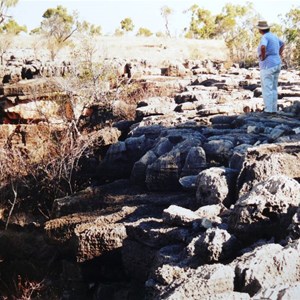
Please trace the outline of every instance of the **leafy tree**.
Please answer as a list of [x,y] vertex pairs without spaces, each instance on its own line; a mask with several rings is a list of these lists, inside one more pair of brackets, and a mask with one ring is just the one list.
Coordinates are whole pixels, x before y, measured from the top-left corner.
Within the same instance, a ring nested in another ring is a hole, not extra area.
[[260,18],[258,14],[254,9],[252,3],[248,2],[247,1],[246,5],[240,5],[226,4],[222,10],[222,13],[216,16],[216,21],[217,27],[216,36],[225,40],[226,44],[230,51],[231,58],[236,61],[241,62],[252,61],[252,62],[256,61],[256,48],[259,42],[260,37],[259,31],[255,27],[255,25]]
[[188,38],[207,39],[221,39],[225,40],[226,44],[229,49],[231,57],[234,61],[247,61],[256,59],[256,54],[254,50],[258,43],[259,39],[259,32],[254,30],[254,25],[258,21],[259,17],[253,7],[252,3],[248,2],[244,5],[240,5],[226,4],[223,8],[221,13],[213,16],[210,11],[198,7],[198,5],[194,5],[185,12],[191,13],[191,19],[189,28],[185,36]]
[[285,56],[290,58],[290,63],[293,63],[299,66],[300,64],[300,7],[296,7],[298,8],[293,8],[287,13],[283,19],[283,24],[285,24],[284,34],[285,34],[287,45],[288,46],[286,50],[291,55],[287,55]]
[[141,27],[141,29],[140,27],[136,35],[139,36],[143,36],[148,37],[154,34],[149,30],[149,29]]
[[76,21],[77,17],[75,14],[71,15],[68,14],[67,9],[60,5],[58,5],[57,8],[53,8],[47,9],[43,16],[44,20],[41,24],[42,30],[55,39],[58,44],[61,44],[68,40],[72,35],[78,28],[78,25]]
[[169,28],[169,17],[173,12],[173,11],[170,7],[166,6],[163,6],[161,9],[161,14],[165,22],[165,24],[166,32],[167,36],[171,37],[171,34]]
[[209,39],[214,38],[216,37],[215,22],[215,18],[211,13],[209,10],[201,9],[198,5],[194,5],[188,9],[185,13],[190,12],[191,14],[191,20],[189,28],[186,34],[186,37],[190,38],[203,39]]
[[26,26],[22,26],[18,24],[15,20],[11,19],[10,20],[1,26],[0,27],[0,33],[7,33],[17,35],[22,32],[27,32],[27,28]]
[[4,62],[4,56],[7,51],[11,46],[13,43],[15,36],[19,34],[21,32],[27,32],[27,27],[25,26],[20,26],[15,20],[11,19],[10,20],[0,26],[0,61],[2,66]]
[[127,32],[132,31],[133,31],[134,27],[134,26],[133,22],[131,18],[127,18],[123,19],[120,23],[121,25],[121,29]]
[[9,14],[8,16],[7,13],[9,8],[12,7],[16,6],[16,5],[18,2],[18,0],[0,0],[0,24],[1,24],[8,18],[10,18]]
[[93,37],[102,35],[102,30],[101,26],[97,26],[86,21],[81,22],[83,23],[78,23],[78,30],[81,34],[86,36]]
[[47,41],[47,47],[53,60],[59,51],[66,45],[67,45],[71,37],[78,29],[79,24],[77,21],[77,14],[74,12],[72,15],[67,12],[67,9],[60,5],[55,8],[51,8],[47,9],[43,15],[43,20],[39,28],[33,31],[34,32],[42,33],[45,37]]
[[75,48],[74,47],[73,55],[75,55],[75,59],[78,61],[79,60],[84,62],[84,65],[86,69],[92,68],[94,57],[98,49],[97,48],[97,37],[101,35],[101,28],[100,26],[96,26],[86,21],[83,21],[78,27],[77,40]]

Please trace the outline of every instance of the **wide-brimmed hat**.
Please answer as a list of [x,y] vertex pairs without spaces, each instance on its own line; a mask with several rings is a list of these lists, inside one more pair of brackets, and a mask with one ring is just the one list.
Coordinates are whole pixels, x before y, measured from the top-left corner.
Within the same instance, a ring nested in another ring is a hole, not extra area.
[[256,26],[257,28],[263,30],[271,28],[270,27],[266,21],[259,21],[257,25]]

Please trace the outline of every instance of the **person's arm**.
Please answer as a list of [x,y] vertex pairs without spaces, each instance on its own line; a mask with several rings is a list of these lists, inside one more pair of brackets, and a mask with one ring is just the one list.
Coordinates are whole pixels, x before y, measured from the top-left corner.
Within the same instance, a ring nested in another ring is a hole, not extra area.
[[265,60],[266,56],[266,46],[264,45],[262,45],[261,48],[260,60],[263,61]]

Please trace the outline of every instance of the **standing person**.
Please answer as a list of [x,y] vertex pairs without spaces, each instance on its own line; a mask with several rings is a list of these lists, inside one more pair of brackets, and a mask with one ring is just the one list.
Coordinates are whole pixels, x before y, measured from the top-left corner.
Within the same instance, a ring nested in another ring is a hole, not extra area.
[[277,114],[277,104],[278,94],[277,90],[278,84],[278,79],[281,68],[281,57],[283,53],[284,47],[284,43],[274,34],[270,32],[270,27],[266,21],[259,21],[256,26],[262,36],[258,48],[258,52],[260,72],[260,76],[262,89],[262,93],[265,107],[264,112],[272,114]]

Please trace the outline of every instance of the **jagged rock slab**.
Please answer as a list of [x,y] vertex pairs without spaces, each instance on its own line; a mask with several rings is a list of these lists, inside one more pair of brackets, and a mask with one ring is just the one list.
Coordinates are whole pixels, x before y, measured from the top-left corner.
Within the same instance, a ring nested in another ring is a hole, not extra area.
[[295,180],[283,175],[274,175],[268,179],[254,186],[250,192],[241,196],[230,213],[229,224],[229,229],[240,238],[249,242],[254,239],[258,239],[264,237],[275,237],[278,239],[284,238],[287,234],[287,229],[292,222],[292,218],[296,212],[300,202],[300,184]]
[[187,229],[181,228],[174,226],[167,225],[160,219],[145,216],[134,222],[126,223],[126,228],[127,234],[129,239],[137,241],[147,246],[158,249],[167,245],[171,244],[180,243],[184,243],[186,239],[189,235],[189,230]]
[[135,207],[123,207],[122,209],[116,212],[110,213],[105,214],[97,218],[92,222],[80,224],[77,225],[74,230],[74,244],[77,249],[76,254],[77,261],[80,262],[86,261],[102,255],[105,253],[113,251],[121,248],[123,244],[123,241],[127,238],[126,229],[124,224],[119,221],[124,220],[131,214],[134,213],[137,208]]
[[236,281],[235,291],[246,292],[253,296],[262,289],[266,289],[281,284],[292,284],[300,280],[300,260],[298,251],[290,247],[283,248],[280,244],[269,244],[260,247],[235,259],[231,264],[235,269]]
[[28,98],[30,101],[33,98],[39,99],[40,98],[50,98],[56,95],[57,95],[57,91],[59,88],[58,84],[55,84],[55,81],[49,80],[49,78],[38,78],[40,79],[35,79],[28,81],[29,80],[19,81],[18,83],[6,85],[3,86],[3,92],[4,96],[27,96],[32,98]]
[[196,194],[197,204],[200,206],[210,205],[222,203],[224,206],[228,207],[234,202],[235,194],[235,186],[237,175],[237,171],[232,169],[222,167],[218,168],[217,167],[213,167],[203,171],[198,174],[196,185]]
[[234,257],[234,255],[237,249],[238,242],[235,236],[230,234],[225,230],[217,228],[209,228],[206,232],[201,235],[199,239],[195,243],[195,254],[200,256],[205,262],[210,263],[221,262],[222,260]]
[[100,214],[101,213],[96,211],[94,212],[77,214],[69,215],[68,216],[50,220],[45,224],[44,228],[46,233],[50,240],[60,242],[66,242],[74,236],[74,230],[78,224],[89,223],[97,219]]
[[[169,285],[161,289],[158,296],[157,295],[151,299],[166,299],[170,300],[181,299],[201,299],[205,297],[211,296],[225,292],[233,292],[234,271],[230,266],[226,266],[219,264],[212,265],[208,265],[202,266],[194,270],[191,269],[184,272],[179,268],[177,271],[174,269],[175,274],[174,279]],[[148,281],[148,286],[150,283]]]
[[290,143],[266,145],[250,148],[245,156],[244,165],[238,177],[238,182],[239,196],[251,190],[254,185],[268,178],[273,175],[283,174],[292,178],[299,179],[300,177],[300,142],[296,143]]

